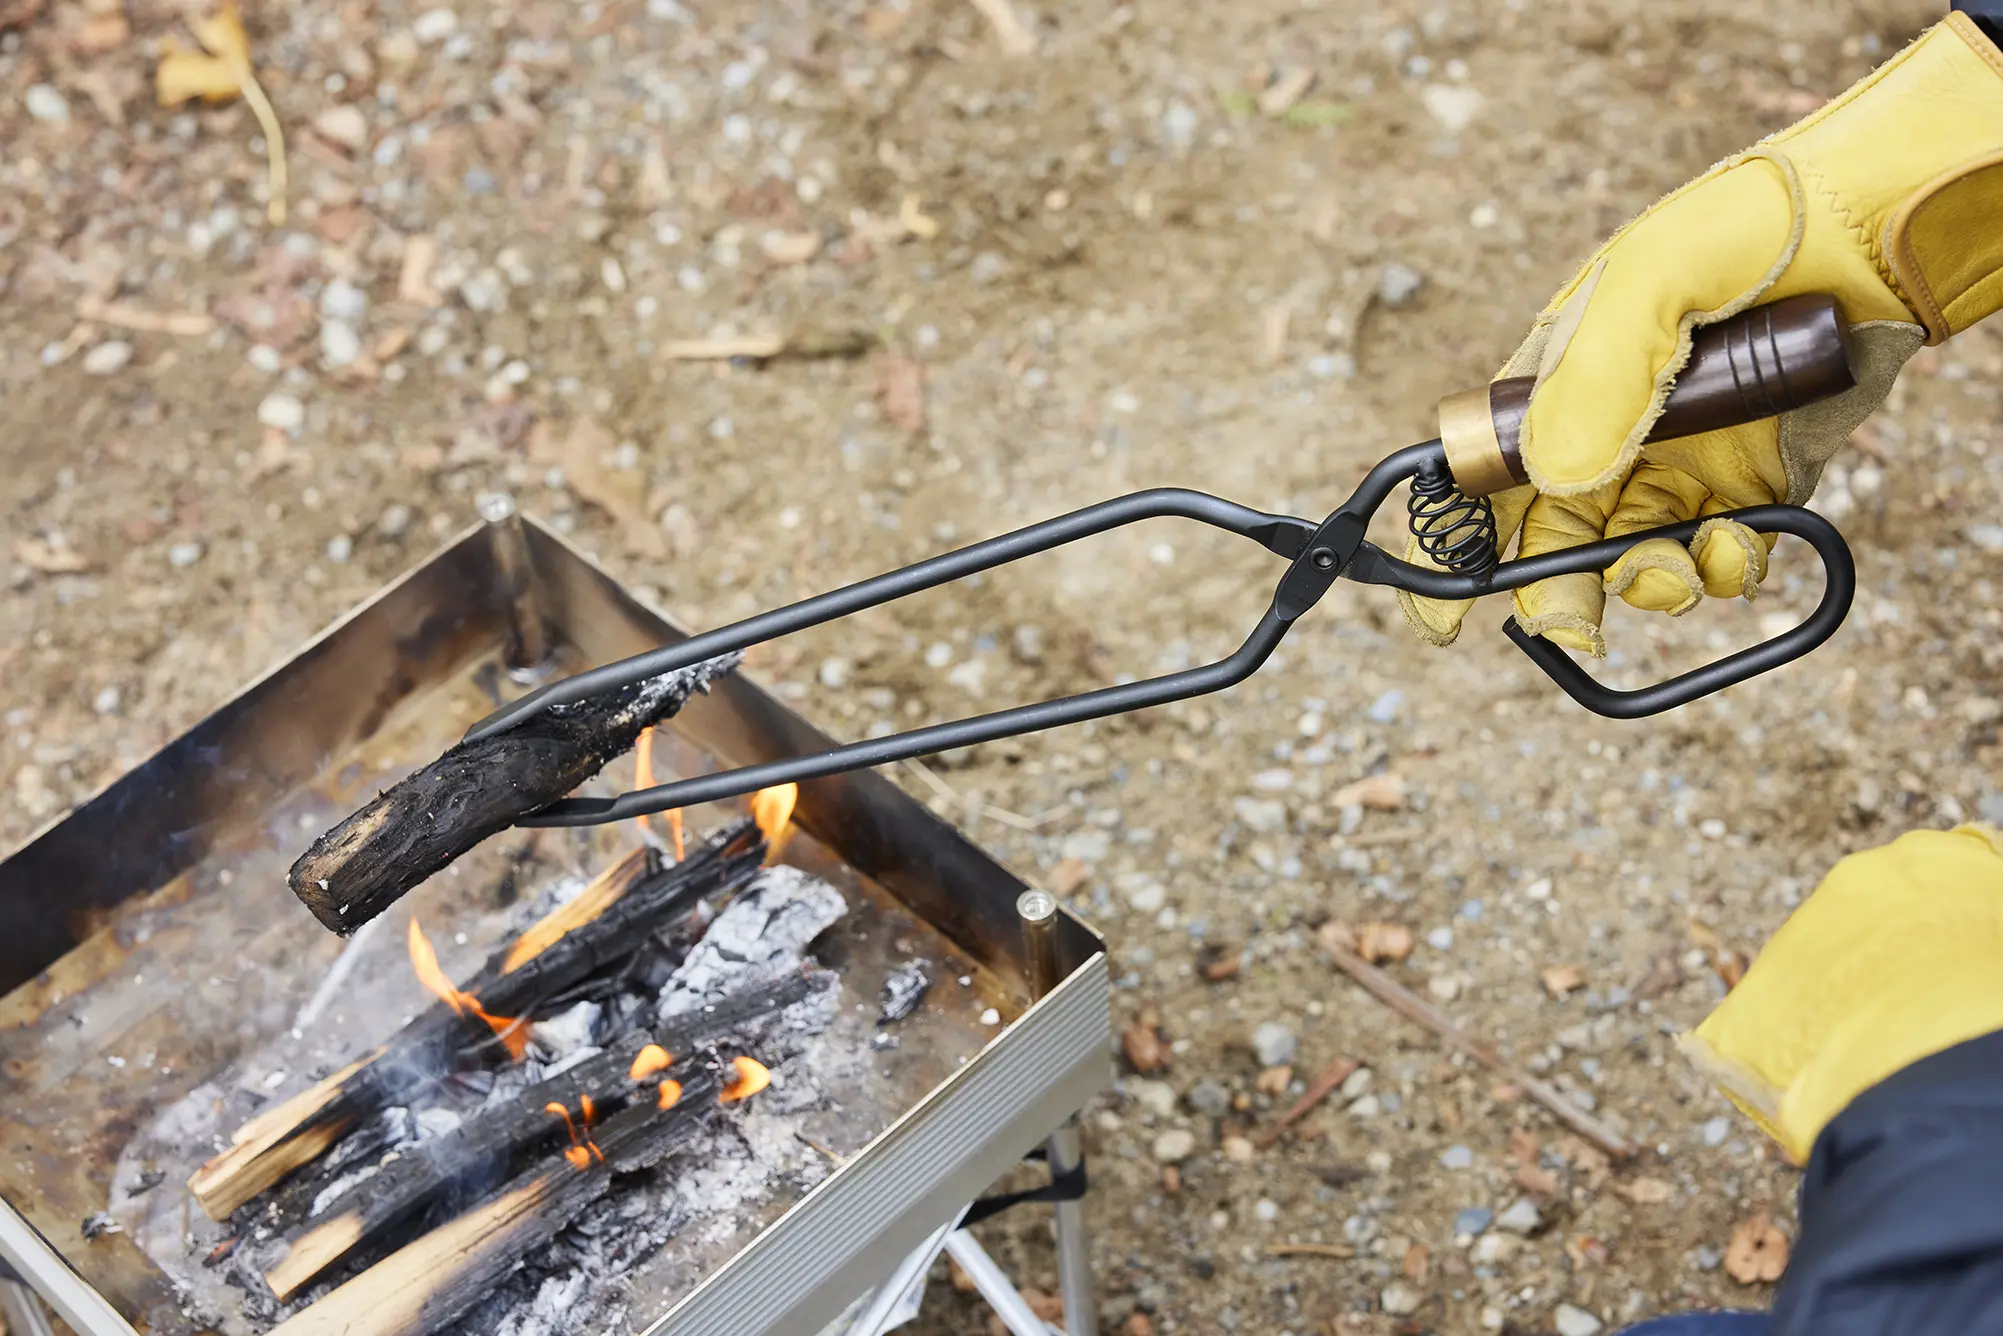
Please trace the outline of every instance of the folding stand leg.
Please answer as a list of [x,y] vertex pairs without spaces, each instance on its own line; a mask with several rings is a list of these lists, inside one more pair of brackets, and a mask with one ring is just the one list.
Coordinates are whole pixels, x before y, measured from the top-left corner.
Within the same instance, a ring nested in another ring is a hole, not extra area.
[[914,1285],[922,1285],[926,1274],[951,1235],[958,1229],[964,1209],[938,1229],[910,1254],[875,1292],[858,1317],[848,1325],[846,1336],[882,1336],[901,1302]]
[[982,1297],[1001,1319],[1013,1336],[1051,1336],[1052,1328],[1035,1314],[1013,1284],[969,1231],[956,1229],[946,1238],[945,1249],[972,1281]]
[[[1098,1311],[1088,1232],[1082,1199],[1054,1202],[1056,1246],[1067,1336],[1099,1336]],[[1075,1115],[1052,1135],[1045,1150],[1052,1177],[1057,1180],[1081,1166],[1083,1151]]]

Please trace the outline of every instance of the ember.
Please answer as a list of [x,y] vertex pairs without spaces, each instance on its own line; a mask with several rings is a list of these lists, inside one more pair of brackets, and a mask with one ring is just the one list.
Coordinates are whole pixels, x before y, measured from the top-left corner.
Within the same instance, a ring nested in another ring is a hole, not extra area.
[[681,1082],[672,1079],[661,1081],[659,1086],[657,1107],[662,1110],[671,1109],[680,1102],[683,1092]]
[[478,999],[457,989],[439,965],[435,952],[414,915],[409,927],[408,944],[411,965],[424,986],[459,1015],[476,1018],[488,1025],[505,1046],[511,1058],[519,1062],[525,1051],[528,1041],[527,1027],[520,1020],[492,1016],[480,1007]]

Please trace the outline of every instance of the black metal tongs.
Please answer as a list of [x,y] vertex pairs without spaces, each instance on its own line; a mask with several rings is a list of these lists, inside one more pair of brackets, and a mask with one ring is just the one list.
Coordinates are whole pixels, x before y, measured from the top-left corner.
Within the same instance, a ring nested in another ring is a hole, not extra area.
[[[566,798],[520,820],[520,826],[592,825],[737,796],[776,784],[812,779],[1218,692],[1251,676],[1339,577],[1458,601],[1515,589],[1558,574],[1602,571],[1632,547],[1655,538],[1688,542],[1701,522],[1690,521],[1509,562],[1499,562],[1490,494],[1525,481],[1517,446],[1532,381],[1500,380],[1441,403],[1442,437],[1399,450],[1372,468],[1352,495],[1322,521],[1269,514],[1199,491],[1163,487],[1119,497],[551,684],[499,710],[468,731],[469,741],[498,733],[537,713],[625,686],[1145,519],[1180,516],[1244,536],[1290,562],[1265,613],[1240,647],[1226,658],[1189,670],[603,798]],[[1702,329],[1649,440],[1664,440],[1774,416],[1854,386],[1848,331],[1832,298],[1808,295],[1774,303]],[[1824,596],[1806,620],[1787,632],[1645,689],[1621,691],[1601,686],[1557,646],[1506,620],[1504,632],[1578,703],[1603,716],[1631,720],[1671,709],[1800,658],[1829,639],[1847,615],[1855,589],[1855,566],[1841,534],[1819,514],[1791,505],[1763,505],[1728,513],[1755,532],[1794,534],[1816,548],[1824,568]],[[1364,539],[1372,517],[1400,483],[1409,483],[1410,528],[1434,569],[1396,558]]]

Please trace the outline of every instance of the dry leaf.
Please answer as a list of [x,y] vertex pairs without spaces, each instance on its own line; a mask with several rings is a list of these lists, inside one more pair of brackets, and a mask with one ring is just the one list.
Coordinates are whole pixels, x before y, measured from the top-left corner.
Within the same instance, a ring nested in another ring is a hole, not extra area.
[[1560,999],[1585,985],[1585,975],[1583,969],[1575,964],[1550,966],[1540,972],[1540,980],[1547,993],[1555,999]]
[[924,374],[922,365],[913,359],[891,355],[883,358],[879,371],[878,395],[887,417],[901,429],[914,434],[923,431],[925,424]]
[[1133,1071],[1143,1075],[1165,1069],[1168,1064],[1168,1050],[1154,1026],[1141,1022],[1134,1022],[1123,1029],[1121,1039],[1122,1050]]
[[1708,957],[1712,967],[1728,990],[1734,988],[1743,977],[1747,963],[1742,955],[1725,944],[1711,928],[1692,918],[1687,925],[1692,938]]
[[419,232],[406,239],[398,280],[397,295],[399,301],[427,307],[443,306],[445,298],[430,283],[429,274],[440,252],[436,238]]
[[1369,963],[1376,964],[1388,960],[1394,962],[1402,961],[1410,955],[1415,946],[1415,938],[1411,929],[1402,925],[1385,922],[1364,923],[1359,931],[1357,953]]
[[607,514],[623,541],[638,554],[656,560],[667,557],[667,544],[662,529],[648,517],[643,500],[644,479],[638,472],[607,469],[602,459],[616,443],[611,432],[589,415],[576,418],[556,452],[555,462],[562,468],[566,484],[583,499]]
[[1787,1266],[1789,1251],[1787,1239],[1764,1212],[1757,1212],[1734,1230],[1725,1252],[1724,1267],[1728,1274],[1741,1284],[1772,1283],[1781,1277]]
[[1345,951],[1354,954],[1358,949],[1358,941],[1354,929],[1342,921],[1332,920],[1321,925],[1315,932],[1316,940],[1322,949],[1333,954],[1338,951]]
[[1638,1204],[1663,1204],[1675,1199],[1676,1191],[1672,1184],[1664,1180],[1647,1177],[1640,1177],[1619,1187],[1619,1191],[1630,1200]]
[[1048,889],[1060,896],[1068,896],[1085,883],[1089,874],[1088,866],[1081,859],[1074,857],[1065,857],[1053,868],[1046,882]]
[[1514,1173],[1514,1181],[1525,1192],[1547,1197],[1554,1197],[1560,1192],[1560,1183],[1555,1173],[1534,1162],[1518,1166]]
[[823,243],[819,234],[811,231],[790,232],[776,229],[765,232],[760,239],[760,248],[766,259],[776,265],[794,265],[804,263],[819,253]]
[[922,240],[932,239],[939,234],[940,226],[937,220],[925,214],[919,196],[906,194],[901,201],[898,218],[903,231]]
[[1200,974],[1206,981],[1214,983],[1223,982],[1237,976],[1242,969],[1241,952],[1235,947],[1214,945],[1205,947],[1198,955],[1197,969]]
[[47,574],[73,574],[89,569],[90,561],[80,553],[65,547],[56,547],[36,539],[21,539],[14,544],[15,558],[39,573]]
[[197,98],[219,105],[241,95],[254,114],[266,139],[270,196],[267,213],[273,227],[285,224],[287,181],[283,132],[276,114],[253,71],[249,40],[236,5],[226,2],[213,18],[189,18],[189,27],[207,54],[184,49],[170,37],[165,41],[156,74],[156,93],[159,104],[166,108]]
[[123,14],[110,13],[88,17],[70,37],[70,46],[75,53],[82,56],[96,56],[105,54],[124,44],[130,38],[130,25]]
[[1405,805],[1408,789],[1404,780],[1394,773],[1387,772],[1357,780],[1336,790],[1328,800],[1331,807],[1359,806],[1372,811],[1388,812],[1399,810]]
[[1293,1071],[1291,1065],[1277,1065],[1262,1070],[1255,1080],[1255,1087],[1260,1093],[1276,1097],[1284,1094],[1292,1081]]

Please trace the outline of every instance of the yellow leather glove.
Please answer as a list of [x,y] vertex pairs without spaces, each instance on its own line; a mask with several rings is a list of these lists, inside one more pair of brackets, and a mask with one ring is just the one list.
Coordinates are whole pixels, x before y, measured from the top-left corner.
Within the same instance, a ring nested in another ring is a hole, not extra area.
[[[1500,376],[1538,376],[1520,441],[1531,484],[1494,498],[1502,545],[1520,530],[1520,557],[1756,504],[1807,501],[1827,462],[1885,397],[1902,366],[1924,343],[1941,341],[2003,307],[2003,57],[1966,15],[1956,13],[1824,108],[1672,193],[1610,239],[1553,298]],[[1640,448],[1690,351],[1692,331],[1760,303],[1816,291],[1833,294],[1854,328],[1860,384],[1845,394],[1774,420]],[[1701,528],[1687,548],[1663,539],[1640,545],[1603,573],[1560,576],[1516,593],[1516,618],[1527,629],[1573,649],[1604,653],[1600,624],[1608,592],[1639,608],[1681,614],[1705,595],[1752,597],[1764,577],[1769,544],[1739,525],[1721,521]],[[1406,616],[1423,639],[1450,644],[1471,604],[1403,597]]]
[[1734,990],[1694,1032],[1679,1039],[1687,1054],[1798,1163],[1805,1163],[1818,1134],[1852,1099],[1908,1065],[1951,1046],[2003,1028],[2003,835],[1988,826],[1965,825],[1950,831],[1920,831],[1843,860],[1780,928]]

